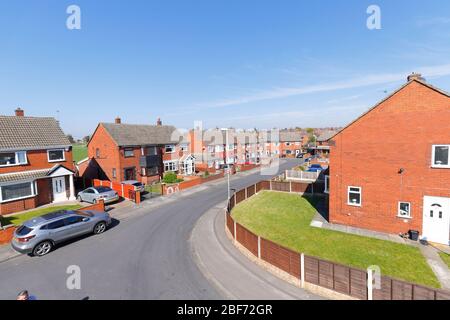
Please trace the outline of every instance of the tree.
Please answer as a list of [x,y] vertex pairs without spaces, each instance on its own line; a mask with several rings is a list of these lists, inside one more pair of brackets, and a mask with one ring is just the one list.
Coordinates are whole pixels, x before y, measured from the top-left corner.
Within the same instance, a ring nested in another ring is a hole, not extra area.
[[310,136],[314,134],[314,129],[312,128],[307,128],[306,131]]
[[70,143],[73,144],[75,143],[75,141],[72,135],[70,134],[69,134],[66,136]]
[[84,139],[82,139],[84,143],[88,144],[87,143],[89,142],[90,138],[90,136],[89,135],[86,136],[82,138]]

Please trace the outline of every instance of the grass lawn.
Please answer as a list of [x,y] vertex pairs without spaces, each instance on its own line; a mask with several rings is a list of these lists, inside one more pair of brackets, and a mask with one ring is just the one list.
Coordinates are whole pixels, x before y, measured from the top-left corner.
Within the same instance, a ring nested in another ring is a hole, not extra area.
[[377,265],[381,268],[382,274],[412,282],[438,288],[440,284],[418,248],[392,242],[338,232],[329,230],[310,227],[310,223],[315,213],[315,209],[311,203],[315,202],[313,198],[303,198],[294,194],[265,191],[241,203],[233,209],[232,215],[240,224],[262,237],[299,252],[338,263],[364,269],[372,265]]
[[79,205],[68,205],[66,206],[57,206],[49,207],[41,209],[34,210],[26,213],[5,217],[1,217],[2,226],[3,225],[8,225],[13,224],[17,226],[21,225],[24,221],[31,219],[38,216],[44,215],[44,214],[56,211],[63,210],[75,210],[81,208],[81,206]]
[[439,254],[441,258],[447,265],[450,270],[450,255],[444,252],[440,252]]
[[148,185],[145,187],[145,189],[148,193],[149,192],[157,194],[161,194],[162,192],[161,188],[161,184],[160,183],[156,183],[158,184]]
[[73,159],[76,163],[77,162],[86,158],[87,158],[88,154],[87,146],[84,144],[75,144],[72,146],[73,154]]

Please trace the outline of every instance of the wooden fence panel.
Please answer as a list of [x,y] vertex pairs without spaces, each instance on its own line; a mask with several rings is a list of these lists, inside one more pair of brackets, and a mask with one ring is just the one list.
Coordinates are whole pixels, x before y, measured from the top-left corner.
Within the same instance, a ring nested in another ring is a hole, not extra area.
[[258,256],[258,236],[257,236],[239,224],[236,224],[236,240],[242,245],[256,256]]
[[292,192],[297,193],[306,193],[308,189],[309,185],[310,184],[298,182],[292,182]]
[[245,189],[239,191],[235,193],[236,200],[236,204],[237,204],[245,200]]
[[261,181],[260,184],[260,190],[259,188],[258,192],[262,190],[270,190],[270,181]]
[[373,292],[373,299],[376,300],[392,300],[392,294],[391,296],[392,290],[392,279],[388,277],[382,276],[381,279],[381,288],[379,289],[374,289]]
[[366,271],[350,268],[350,295],[355,298],[363,300],[367,300],[367,275]]
[[230,211],[234,208],[235,196],[235,195],[233,195],[230,197],[229,204],[229,212],[232,212]]
[[289,249],[280,246],[270,241],[265,239],[261,239],[261,258],[267,262],[284,271],[295,277],[300,278],[300,254]]
[[314,284],[319,285],[319,260],[315,258],[308,256],[305,255],[304,259],[305,267],[305,281]]
[[413,298],[413,285],[405,282],[396,280],[392,280],[392,300],[412,300]]
[[413,285],[413,299],[416,300],[435,300],[435,293],[437,291],[430,288],[426,288],[418,285]]
[[256,185],[256,193],[258,193],[262,190],[262,186],[263,182],[258,182]]
[[230,214],[227,214],[226,217],[227,222],[226,220],[227,227],[232,236],[234,237],[234,222]]
[[450,292],[445,292],[441,290],[437,290],[436,293],[436,300],[450,300]]
[[290,183],[288,182],[284,182],[272,181],[272,189],[273,191],[290,192]]
[[253,185],[248,187],[247,188],[247,198],[248,198],[254,195],[255,193],[255,186]]
[[345,266],[338,265],[334,265],[334,285],[335,291],[348,295],[350,295],[350,268]]
[[327,262],[328,261],[319,260],[319,285],[326,288],[331,289],[335,288],[334,287],[334,280],[333,263]]

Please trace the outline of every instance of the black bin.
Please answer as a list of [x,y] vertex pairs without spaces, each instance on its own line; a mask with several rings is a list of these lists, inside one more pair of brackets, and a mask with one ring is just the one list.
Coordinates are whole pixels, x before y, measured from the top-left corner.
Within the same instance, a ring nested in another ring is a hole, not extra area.
[[419,237],[419,231],[415,230],[409,230],[409,235],[410,239],[414,241],[418,241]]

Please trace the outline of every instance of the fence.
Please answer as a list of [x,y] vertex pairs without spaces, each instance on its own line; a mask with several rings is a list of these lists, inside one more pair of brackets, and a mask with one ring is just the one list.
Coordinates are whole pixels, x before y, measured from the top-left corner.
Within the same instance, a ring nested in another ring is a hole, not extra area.
[[288,189],[286,182],[262,181],[238,191],[229,200],[226,212],[226,228],[235,241],[241,245],[257,258],[283,271],[301,282],[303,287],[306,282],[356,299],[365,300],[371,299],[376,300],[450,300],[450,293],[442,290],[430,288],[384,276],[381,276],[380,288],[376,289],[368,283],[369,275],[367,271],[339,264],[303,254],[281,246],[269,240],[260,237],[234,221],[231,215],[231,210],[238,204],[262,190],[272,190],[292,192],[305,189],[297,186],[292,189],[292,183]]
[[315,181],[319,178],[320,172],[311,172],[292,170],[286,170],[285,175],[286,179],[289,180],[306,180]]
[[163,184],[162,187],[162,194],[165,195],[173,194],[178,192],[204,183],[213,181],[218,180],[224,177],[224,173],[222,171],[221,173],[207,176],[208,177],[200,176],[196,176],[188,177],[189,180],[184,181],[179,183],[169,184]]
[[135,187],[131,185],[123,184],[109,181],[105,180],[93,179],[91,184],[95,187],[100,186],[108,187],[117,192],[120,197],[139,203],[141,199],[139,191],[135,191]]

